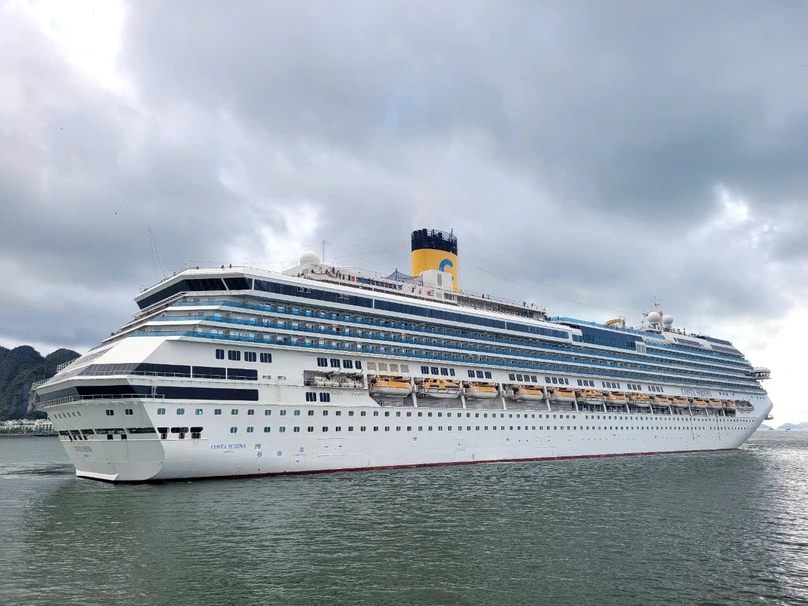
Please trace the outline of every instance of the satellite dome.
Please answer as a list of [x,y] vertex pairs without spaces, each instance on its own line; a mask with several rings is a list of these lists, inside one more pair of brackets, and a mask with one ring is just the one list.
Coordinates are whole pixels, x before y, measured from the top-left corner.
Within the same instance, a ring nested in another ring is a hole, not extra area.
[[310,251],[304,253],[300,258],[300,265],[317,265],[321,262],[318,256],[315,252]]
[[647,316],[647,320],[651,325],[655,325],[659,324],[661,320],[661,316],[658,312],[654,311],[655,312],[650,312]]
[[667,328],[671,327],[674,321],[674,320],[673,316],[667,314],[662,317],[662,321],[663,325]]

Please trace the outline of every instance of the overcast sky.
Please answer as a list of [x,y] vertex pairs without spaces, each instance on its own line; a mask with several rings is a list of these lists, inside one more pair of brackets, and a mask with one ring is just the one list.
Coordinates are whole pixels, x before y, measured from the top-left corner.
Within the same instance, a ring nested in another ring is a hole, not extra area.
[[203,1],[67,2],[6,1],[0,15],[0,345],[35,344],[43,353],[62,346],[85,350],[116,329],[137,309],[131,298],[157,280],[149,226],[167,272],[193,265],[232,263],[281,270],[326,239],[327,261],[382,271],[409,270],[409,231],[419,227],[454,229],[459,239],[462,286],[543,305],[552,313],[602,321],[623,313],[634,324],[656,296],[680,326],[731,339],[757,364],[772,367],[776,422],[808,419],[808,404],[797,390],[807,333],[805,297],[808,253],[808,2],[679,2],[669,9],[650,2],[365,1]]

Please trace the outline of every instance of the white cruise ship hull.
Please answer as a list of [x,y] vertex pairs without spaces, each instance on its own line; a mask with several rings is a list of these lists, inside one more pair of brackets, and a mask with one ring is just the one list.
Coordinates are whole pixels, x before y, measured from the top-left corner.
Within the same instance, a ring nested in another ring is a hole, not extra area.
[[[348,408],[315,405],[301,409],[302,416],[288,417],[293,411],[283,405],[233,405],[229,403],[179,403],[187,410],[197,406],[207,407],[202,416],[207,418],[214,408],[239,409],[239,415],[223,414],[219,423],[206,422],[203,438],[192,439],[169,433],[162,440],[158,434],[100,437],[85,441],[62,441],[80,477],[117,482],[135,482],[357,470],[510,461],[529,461],[589,457],[731,450],[743,444],[763,420],[764,413],[736,418],[642,413],[628,414],[557,411],[543,409],[497,410],[443,409],[404,407],[352,407],[353,417],[347,417]],[[133,416],[154,416],[154,425],[187,423],[187,419],[157,417],[155,403],[122,402],[104,405],[137,410]],[[245,423],[254,423],[254,431],[247,435]],[[231,427],[238,427],[236,435],[230,432]],[[333,415],[338,409],[342,420]],[[92,413],[85,408],[84,417]]]

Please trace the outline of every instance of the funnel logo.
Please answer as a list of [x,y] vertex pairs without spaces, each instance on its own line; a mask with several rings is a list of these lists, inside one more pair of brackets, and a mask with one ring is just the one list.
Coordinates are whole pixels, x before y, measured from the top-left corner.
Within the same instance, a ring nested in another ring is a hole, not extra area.
[[446,269],[447,267],[452,268],[453,264],[451,260],[449,259],[444,259],[440,262],[439,266],[439,270],[442,271],[447,271]]

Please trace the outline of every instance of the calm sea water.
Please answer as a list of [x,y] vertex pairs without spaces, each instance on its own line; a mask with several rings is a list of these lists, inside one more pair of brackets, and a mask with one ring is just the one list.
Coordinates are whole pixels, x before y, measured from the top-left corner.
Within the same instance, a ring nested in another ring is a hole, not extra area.
[[0,439],[0,604],[264,604],[556,604],[784,604],[808,604],[808,432],[760,432],[742,449],[734,453],[636,457],[521,464],[508,464],[155,485],[118,486],[77,479],[57,440],[48,438]]

